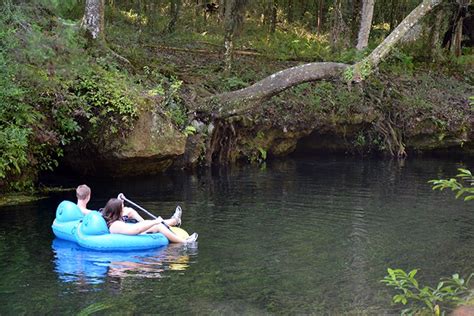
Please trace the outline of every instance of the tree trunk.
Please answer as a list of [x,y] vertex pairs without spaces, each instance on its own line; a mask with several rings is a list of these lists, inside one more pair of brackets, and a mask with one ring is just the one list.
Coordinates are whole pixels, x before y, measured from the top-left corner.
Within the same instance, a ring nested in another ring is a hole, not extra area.
[[224,59],[224,70],[226,73],[230,73],[232,67],[233,53],[234,48],[233,45],[233,39],[235,31],[235,27],[234,24],[232,11],[234,10],[236,0],[226,0],[225,3],[226,10],[225,11],[224,25],[225,27],[224,44],[225,48]]
[[[360,31],[361,21],[363,14],[363,9],[362,2],[367,1],[365,0],[350,0],[350,8],[349,6],[350,11],[349,16],[351,16],[351,23],[350,27],[351,35],[351,42],[355,45],[357,45],[357,41],[359,32]],[[376,1],[374,0],[369,0],[372,1]]]
[[316,24],[317,34],[321,34],[322,29],[324,4],[324,0],[319,0],[317,11],[317,19]]
[[104,38],[104,0],[86,0],[84,16],[82,20],[81,25],[86,31],[91,38],[95,40]]
[[320,79],[336,77],[340,75],[349,65],[345,64],[327,62],[319,63],[320,62],[301,65],[280,71],[256,83],[249,87],[239,90],[223,94],[217,97],[226,104],[226,102],[236,100],[243,103],[249,101],[262,99],[271,97],[293,86],[306,82],[319,80]]
[[169,33],[173,33],[175,31],[177,20],[178,20],[181,3],[181,0],[171,0],[170,7],[170,21],[168,25],[168,31]]
[[270,31],[272,34],[275,33],[276,29],[277,19],[277,4],[275,0],[272,0],[273,4],[272,3],[271,13],[270,30]]
[[219,0],[219,4],[218,19],[220,22],[224,20],[225,16],[225,0]]
[[347,48],[349,43],[348,40],[350,36],[348,28],[344,20],[342,9],[342,0],[334,0],[334,6],[331,19],[332,19],[330,37],[330,41],[331,49],[334,51],[341,48]]
[[359,30],[357,46],[356,47],[359,51],[364,49],[368,46],[368,42],[371,28],[374,8],[375,0],[363,0],[362,14],[361,19],[360,30]]
[[460,17],[456,26],[453,39],[452,42],[452,47],[454,55],[457,57],[461,56],[462,49],[461,48],[462,36],[463,22],[464,18]]
[[[414,25],[429,12],[441,2],[441,0],[424,0],[421,4],[416,7],[397,27],[371,54],[358,63],[351,66],[346,64],[336,63],[312,63],[298,66],[283,70],[272,75],[248,87],[235,91],[221,94],[210,98],[208,103],[216,105],[220,108],[210,108],[219,117],[226,117],[243,113],[253,107],[259,100],[271,97],[289,88],[302,83],[324,79],[341,78],[342,71],[347,71],[349,67],[352,68],[352,78],[345,78],[357,81],[364,80],[377,66],[382,60],[407,32]],[[207,112],[209,109],[202,108],[202,111]]]
[[435,17],[430,36],[430,45],[431,50],[430,54],[433,59],[438,59],[441,55],[441,28],[445,13],[444,10],[438,10]]
[[243,19],[242,12],[244,7],[246,3],[246,0],[225,0],[225,17],[224,26],[225,30],[224,41],[225,50],[224,59],[225,67],[224,65],[224,70],[226,73],[230,73],[232,66],[234,46],[233,40],[236,32],[243,23]]
[[408,31],[429,12],[435,7],[440,4],[443,0],[423,0],[423,2],[419,5],[397,26],[381,44],[374,49],[371,54],[359,63],[369,63],[371,69],[373,69],[380,63],[382,59],[386,57],[391,50]]

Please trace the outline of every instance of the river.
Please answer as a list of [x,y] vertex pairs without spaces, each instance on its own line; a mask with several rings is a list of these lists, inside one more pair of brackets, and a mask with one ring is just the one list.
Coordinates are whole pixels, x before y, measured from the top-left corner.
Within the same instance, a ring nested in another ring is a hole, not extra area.
[[[96,209],[103,206],[108,198],[122,192],[130,199],[158,215],[170,216],[178,203],[183,207],[183,228],[200,233],[198,245],[190,247],[174,245],[159,249],[135,253],[103,253],[90,251],[54,238],[51,228],[57,204],[64,199],[74,200],[74,192],[51,193],[46,199],[20,206],[0,207],[0,269],[2,276],[0,283],[0,315],[37,314],[90,314],[97,312],[108,314],[249,314],[254,315],[277,314],[392,314],[399,310],[389,303],[394,293],[379,282],[385,276],[387,268],[420,269],[418,280],[433,285],[442,277],[457,272],[465,275],[474,271],[474,216],[473,203],[456,200],[451,192],[432,191],[427,180],[454,176],[458,167],[474,167],[454,160],[427,158],[409,159],[405,161],[335,157],[313,157],[274,161],[262,166],[249,165],[184,172],[173,172],[162,175],[127,179],[88,179],[93,192],[90,208]],[[73,187],[85,180],[72,176],[64,176],[56,181],[65,186]]]

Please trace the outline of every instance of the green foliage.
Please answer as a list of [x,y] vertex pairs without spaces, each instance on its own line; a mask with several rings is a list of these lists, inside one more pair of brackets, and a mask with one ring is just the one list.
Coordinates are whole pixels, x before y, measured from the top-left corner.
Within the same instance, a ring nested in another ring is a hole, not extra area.
[[92,315],[110,308],[114,306],[113,305],[109,303],[105,302],[96,302],[98,303],[94,303],[81,310],[77,315],[78,316],[87,316]]
[[168,115],[176,126],[181,129],[185,129],[187,122],[188,124],[188,119],[185,106],[180,94],[183,82],[177,78],[173,76],[169,78],[162,75],[158,73],[153,74],[159,78],[160,78],[159,82],[154,89],[153,89],[148,92],[152,95],[158,95],[163,97],[162,105]]
[[470,171],[466,169],[458,168],[459,174],[455,175],[459,180],[459,182],[456,178],[433,180],[428,181],[433,184],[433,190],[438,190],[451,189],[451,191],[456,192],[456,199],[464,195],[464,201],[474,200],[474,177]]
[[410,306],[403,310],[401,314],[410,314],[410,315],[428,312],[436,315],[445,314],[446,307],[452,306],[464,302],[463,298],[468,292],[470,279],[474,276],[472,273],[466,280],[457,274],[453,274],[451,278],[442,279],[436,287],[423,286],[414,278],[418,271],[416,268],[407,273],[401,269],[393,269],[387,268],[388,275],[381,281],[390,287],[392,287],[399,293],[393,296],[392,300],[395,304],[399,303]]
[[382,63],[380,67],[389,69],[391,73],[402,75],[413,75],[415,68],[415,66],[413,54],[407,53],[402,50],[397,48],[393,48],[389,58],[386,63]]
[[10,173],[20,174],[23,168],[29,163],[28,158],[29,137],[31,133],[31,129],[14,126],[0,126],[0,178],[5,178]]
[[350,113],[353,107],[361,102],[360,98],[360,94],[350,90],[345,86],[339,86],[327,81],[321,81],[316,84],[312,92],[312,97],[313,99],[312,104],[315,109],[320,108],[322,112],[329,113],[342,117],[347,117]]
[[63,155],[63,147],[79,137],[82,130],[82,136],[96,135],[95,140],[118,135],[130,129],[137,114],[138,92],[134,84],[127,75],[119,71],[112,57],[106,52],[93,48],[88,53],[85,49],[86,41],[81,37],[77,23],[59,17],[62,13],[75,11],[80,6],[81,10],[79,17],[83,14],[83,3],[71,0],[62,1],[42,0],[18,7],[7,0],[0,8],[0,99],[0,180],[4,188],[19,190],[31,185],[32,181],[39,170],[53,170],[57,165],[57,158]]
[[107,71],[102,68],[98,67],[86,73],[81,75],[72,87],[74,93],[91,127],[91,134],[107,138],[122,135],[132,127],[134,120],[138,114],[137,104],[138,100],[133,90],[130,86],[131,85],[121,73],[113,71]]
[[263,148],[259,147],[258,149],[260,154],[260,157],[259,162],[262,162],[266,160],[267,158],[267,151]]
[[353,66],[349,66],[351,67],[347,67],[343,73],[343,77],[346,82],[352,82],[354,78],[354,76],[355,70]]
[[366,138],[363,132],[359,132],[357,135],[355,140],[354,141],[354,146],[357,147],[362,147],[366,146],[367,142]]
[[[29,163],[29,143],[32,132],[30,125],[34,123],[39,114],[29,105],[24,102],[26,91],[17,81],[15,74],[18,71],[14,62],[7,53],[16,48],[18,44],[14,37],[15,31],[13,27],[7,23],[12,13],[9,7],[4,7],[0,12],[0,74],[0,108],[0,179],[4,179],[12,175],[18,176]],[[22,187],[22,183],[13,181],[7,186],[12,187]]]
[[249,84],[240,78],[236,76],[229,76],[231,77],[227,77],[222,80],[221,83],[225,89],[230,91],[240,89],[245,87]]
[[187,136],[196,134],[197,131],[195,127],[190,125],[188,126],[186,126],[186,128],[184,130],[185,135]]

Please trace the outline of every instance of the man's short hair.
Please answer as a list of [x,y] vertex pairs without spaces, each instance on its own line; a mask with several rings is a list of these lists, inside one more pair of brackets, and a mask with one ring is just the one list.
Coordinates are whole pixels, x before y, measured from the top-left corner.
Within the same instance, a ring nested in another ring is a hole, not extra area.
[[83,200],[87,198],[91,194],[91,190],[87,185],[83,184],[81,185],[79,185],[76,190],[76,195],[78,200]]

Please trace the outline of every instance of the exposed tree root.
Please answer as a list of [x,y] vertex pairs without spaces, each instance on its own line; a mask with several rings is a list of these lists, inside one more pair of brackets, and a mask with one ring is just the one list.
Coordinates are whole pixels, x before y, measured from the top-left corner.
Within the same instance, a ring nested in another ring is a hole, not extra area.
[[232,122],[227,121],[218,119],[214,121],[214,127],[208,140],[206,144],[206,153],[205,158],[208,165],[215,163],[220,164],[225,164],[234,161],[234,156],[233,158],[232,153],[236,147],[237,135],[236,131]]
[[384,136],[384,142],[386,146],[388,151],[390,152],[391,156],[395,156],[399,158],[406,158],[407,154],[405,149],[405,145],[402,140],[402,134],[399,129],[398,130],[395,126],[389,114],[389,117],[383,120],[382,119],[375,123],[375,127],[378,132]]

